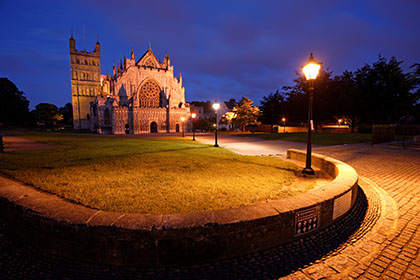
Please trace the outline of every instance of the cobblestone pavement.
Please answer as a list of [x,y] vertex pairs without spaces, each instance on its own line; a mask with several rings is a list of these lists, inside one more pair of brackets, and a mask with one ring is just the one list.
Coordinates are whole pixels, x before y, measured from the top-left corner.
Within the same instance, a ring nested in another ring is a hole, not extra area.
[[[372,197],[375,191],[380,198],[382,206],[379,217],[382,217],[369,232],[361,240],[346,248],[336,257],[322,261],[288,276],[287,278],[318,279],[324,277],[341,279],[345,278],[370,279],[420,279],[420,151],[397,148],[382,147],[365,144],[320,148],[316,148],[314,152],[330,156],[343,161],[354,167],[362,178],[369,183],[370,187],[366,189],[368,197]],[[339,267],[344,263],[346,267]],[[327,269],[336,270],[331,272]]]
[[188,266],[153,269],[107,266],[80,262],[46,254],[20,240],[13,231],[0,222],[0,279],[276,279],[280,277],[287,279],[420,279],[420,151],[375,147],[364,144],[323,148],[316,148],[314,152],[331,156],[348,163],[354,167],[361,176],[360,185],[363,192],[359,192],[357,204],[350,213],[333,225],[313,236],[304,238],[294,243],[250,255],[227,260]]

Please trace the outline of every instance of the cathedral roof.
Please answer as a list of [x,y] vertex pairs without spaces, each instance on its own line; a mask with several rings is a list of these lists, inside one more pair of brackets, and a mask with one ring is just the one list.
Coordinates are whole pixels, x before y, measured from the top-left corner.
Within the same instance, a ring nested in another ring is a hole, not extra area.
[[154,54],[149,43],[149,47],[148,49],[141,58],[137,61],[136,65],[141,66],[143,66],[155,68],[162,68],[162,66],[161,64]]

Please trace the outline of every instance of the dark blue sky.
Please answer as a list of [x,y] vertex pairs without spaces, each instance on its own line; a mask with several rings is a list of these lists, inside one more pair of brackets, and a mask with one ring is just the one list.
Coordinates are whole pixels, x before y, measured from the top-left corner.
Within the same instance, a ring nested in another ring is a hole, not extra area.
[[[286,85],[291,85],[296,72],[307,60],[310,52],[335,74],[341,74],[345,69],[352,70],[377,60],[379,54],[387,58],[394,56],[406,62],[402,65],[407,69],[412,64],[420,62],[420,0],[326,1],[226,1],[175,0],[159,1],[111,1],[107,0],[95,1],[6,1],[0,0],[0,22],[1,28],[0,51],[0,77],[7,77],[25,92],[32,108],[39,103],[46,102],[61,106],[71,101],[68,39],[72,29],[77,48],[92,51],[98,35],[102,47],[101,72],[112,71],[112,65],[125,55],[129,58],[132,46],[138,58],[145,52],[150,41],[154,52],[160,61],[168,51],[177,76],[181,72],[183,77],[187,101],[198,100],[225,100],[247,96],[258,104],[262,97]],[[83,25],[87,40],[83,41]]]

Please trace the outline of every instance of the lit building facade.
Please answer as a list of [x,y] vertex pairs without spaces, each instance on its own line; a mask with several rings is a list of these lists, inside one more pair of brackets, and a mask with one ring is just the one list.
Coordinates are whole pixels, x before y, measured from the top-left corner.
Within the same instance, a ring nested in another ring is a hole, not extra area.
[[70,51],[71,78],[73,113],[73,123],[75,129],[88,129],[103,134],[135,134],[161,132],[167,133],[174,132],[180,132],[182,128],[182,117],[188,120],[190,113],[189,103],[185,103],[185,89],[182,84],[182,77],[181,73],[178,78],[174,77],[174,69],[170,62],[169,55],[166,55],[162,63],[158,60],[151,49],[150,44],[148,49],[141,58],[136,61],[133,49],[130,58],[125,58],[119,62],[118,66],[114,65],[112,74],[100,75],[100,45],[98,41],[93,52],[80,51],[76,49],[75,39],[71,37],[69,41]]

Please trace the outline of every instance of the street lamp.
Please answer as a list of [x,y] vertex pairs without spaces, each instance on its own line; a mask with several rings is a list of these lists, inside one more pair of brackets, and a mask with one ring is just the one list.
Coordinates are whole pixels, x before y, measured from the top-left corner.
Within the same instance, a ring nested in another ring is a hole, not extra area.
[[309,97],[308,120],[308,135],[307,146],[306,163],[306,167],[302,171],[303,174],[313,175],[314,171],[311,167],[312,140],[312,135],[311,135],[313,124],[313,119],[312,121],[313,114],[312,109],[313,111],[313,96],[314,88],[313,81],[316,80],[318,74],[322,64],[314,60],[312,52],[309,59],[309,60],[305,66],[303,66],[303,71],[306,78],[309,82]]
[[282,119],[283,123],[284,131],[285,134],[285,125],[286,119],[284,116]]
[[194,113],[191,114],[192,121],[192,125],[193,139],[191,140],[195,141],[195,136],[194,123],[196,116],[196,114]]
[[214,147],[219,147],[217,140],[218,123],[217,118],[217,114],[219,107],[220,109],[220,105],[217,101],[213,104],[213,108],[215,111],[215,116],[216,120],[215,129],[215,142]]
[[184,123],[185,119],[184,117],[181,117],[182,125],[182,137],[185,137]]
[[337,127],[340,129],[341,124],[343,120],[342,119],[338,119],[339,126]]

